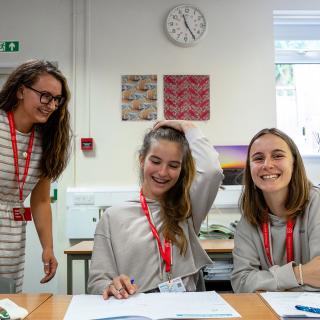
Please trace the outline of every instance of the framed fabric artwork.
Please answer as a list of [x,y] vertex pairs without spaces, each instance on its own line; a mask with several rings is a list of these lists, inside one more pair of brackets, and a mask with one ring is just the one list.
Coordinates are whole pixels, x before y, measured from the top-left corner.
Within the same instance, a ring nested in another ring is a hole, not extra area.
[[121,107],[122,111],[122,120],[127,121],[150,120],[157,120],[157,75],[122,75],[121,78],[121,83],[122,103]]
[[164,115],[166,119],[193,120],[210,120],[210,80],[208,75],[165,75],[163,79],[164,83]]

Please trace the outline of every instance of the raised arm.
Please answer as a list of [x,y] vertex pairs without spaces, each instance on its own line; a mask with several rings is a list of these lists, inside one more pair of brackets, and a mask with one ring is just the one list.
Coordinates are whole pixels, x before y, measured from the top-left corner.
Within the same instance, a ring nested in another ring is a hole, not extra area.
[[176,120],[163,120],[156,123],[155,128],[162,126],[169,126],[181,131],[184,133],[188,141],[194,160],[195,158],[196,172],[196,176],[192,184],[190,195],[192,204],[193,220],[195,230],[198,234],[202,222],[211,208],[223,178],[223,174],[218,159],[218,155],[213,146],[196,125],[190,121]]

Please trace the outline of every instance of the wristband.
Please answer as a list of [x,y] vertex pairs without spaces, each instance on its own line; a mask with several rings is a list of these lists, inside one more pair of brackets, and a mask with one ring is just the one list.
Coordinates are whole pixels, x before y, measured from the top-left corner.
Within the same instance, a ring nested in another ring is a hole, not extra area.
[[304,285],[303,277],[302,268],[301,262],[298,267],[299,269],[300,284],[301,286]]

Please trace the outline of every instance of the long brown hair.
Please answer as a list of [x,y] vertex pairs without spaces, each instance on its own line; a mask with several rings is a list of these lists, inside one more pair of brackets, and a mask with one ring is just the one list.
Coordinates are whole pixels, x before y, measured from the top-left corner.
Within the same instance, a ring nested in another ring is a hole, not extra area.
[[[177,245],[180,250],[180,254],[185,254],[187,249],[187,240],[182,228],[180,227],[179,223],[191,216],[191,211],[190,188],[196,172],[193,158],[187,141],[183,133],[170,127],[161,127],[157,129],[149,131],[144,138],[143,144],[139,152],[140,159],[144,160],[151,146],[154,141],[165,140],[172,142],[175,142],[181,145],[183,152],[183,157],[181,167],[181,171],[178,180],[174,186],[165,193],[160,201],[161,209],[161,216],[163,220],[161,231],[166,239],[170,240]],[[141,170],[140,175],[141,182],[143,182],[143,170]]]
[[18,104],[17,91],[24,85],[32,86],[38,80],[41,75],[49,74],[56,78],[61,83],[62,89],[62,95],[65,99],[64,103],[53,112],[46,123],[36,125],[40,131],[42,136],[42,157],[40,167],[42,176],[54,180],[58,178],[66,166],[68,161],[71,136],[70,117],[67,107],[70,99],[70,94],[66,78],[56,66],[48,61],[38,60],[31,60],[22,64],[11,73],[0,91],[0,108],[7,112],[16,108]]
[[302,158],[296,145],[290,137],[278,129],[274,128],[265,128],[257,133],[250,142],[247,153],[246,166],[243,179],[244,187],[239,201],[241,209],[245,217],[252,225],[259,226],[266,221],[267,217],[266,207],[267,207],[262,191],[255,185],[251,176],[250,167],[250,152],[252,144],[260,137],[266,134],[272,134],[282,139],[288,146],[292,154],[294,162],[292,176],[288,187],[289,193],[284,207],[288,210],[287,219],[294,219],[300,214],[302,214],[306,206],[309,199],[309,194],[311,186],[311,182],[308,180]]

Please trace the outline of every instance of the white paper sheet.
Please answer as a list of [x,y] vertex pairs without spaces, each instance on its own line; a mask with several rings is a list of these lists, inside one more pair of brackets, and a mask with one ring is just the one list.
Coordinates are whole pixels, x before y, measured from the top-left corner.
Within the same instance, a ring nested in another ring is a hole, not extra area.
[[320,314],[297,310],[295,307],[297,305],[302,305],[307,306],[316,307],[320,308],[320,293],[302,292],[265,292],[260,294],[268,303],[279,316],[283,319],[306,319],[304,318],[320,319]]
[[74,295],[66,313],[64,320],[93,319],[99,319],[115,317],[136,316],[146,317],[152,319],[163,319],[170,318],[174,319],[197,318],[220,318],[241,317],[225,300],[215,292],[197,292],[175,293],[156,293],[144,294],[142,293],[136,294],[127,299],[118,300],[113,297],[107,300],[103,300],[102,296],[94,295]]

